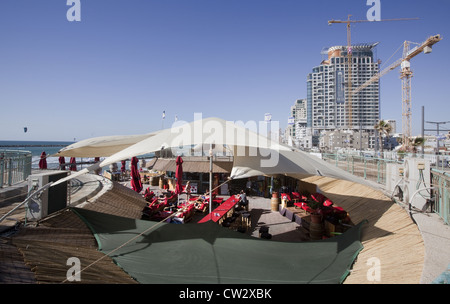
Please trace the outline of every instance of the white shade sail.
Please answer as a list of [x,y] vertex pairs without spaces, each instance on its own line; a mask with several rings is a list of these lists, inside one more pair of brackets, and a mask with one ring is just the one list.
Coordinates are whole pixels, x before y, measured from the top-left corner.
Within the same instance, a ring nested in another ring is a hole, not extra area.
[[57,156],[72,157],[108,157],[132,145],[156,134],[157,132],[153,133],[138,135],[129,135],[109,136],[97,137],[84,140],[77,142],[62,149],[52,156],[59,157]]
[[224,145],[230,147],[235,147],[235,155],[244,155],[246,148],[250,150],[251,155],[256,155],[257,149],[288,150],[286,147],[233,122],[228,121],[218,118],[207,118],[202,120],[181,124],[158,132],[154,135],[126,148],[119,152],[112,155],[99,165],[103,167],[115,162],[132,157],[158,151],[162,149],[187,146],[203,145]]
[[[77,148],[75,143],[72,148],[65,151],[79,154],[83,151],[102,149],[104,155],[111,155],[100,163],[70,175],[68,179],[123,160],[168,148],[204,145],[208,146],[212,144],[225,146],[233,152],[234,162],[231,177],[235,179],[261,175],[271,176],[279,174],[285,175],[300,179],[306,176],[316,175],[327,176],[361,183],[365,183],[365,181],[316,157],[304,152],[271,140],[264,136],[251,131],[238,124],[218,118],[208,118],[188,123],[183,123],[164,130],[145,135],[136,136],[128,139],[116,137],[104,140],[94,139],[86,141],[84,145],[80,142]],[[129,145],[124,149],[117,151],[120,145]]]

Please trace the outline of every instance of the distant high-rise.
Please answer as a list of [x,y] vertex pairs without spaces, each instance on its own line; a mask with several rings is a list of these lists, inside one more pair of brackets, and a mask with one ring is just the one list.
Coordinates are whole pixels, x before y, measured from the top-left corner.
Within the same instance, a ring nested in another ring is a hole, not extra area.
[[[351,117],[349,117],[348,104],[348,67],[347,46],[332,46],[325,51],[329,58],[322,61],[320,65],[314,68],[307,78],[307,127],[313,136],[319,136],[321,131],[342,130],[349,129],[367,131],[370,135],[369,147],[373,148],[375,141],[374,126],[380,118],[379,95],[379,82],[375,81],[362,91],[352,95],[351,102]],[[362,85],[373,76],[379,72],[379,63],[374,59],[373,50],[378,43],[353,45],[351,49],[352,54],[351,75],[353,90]],[[351,118],[351,124],[348,123]]]
[[305,136],[306,132],[307,118],[307,99],[297,99],[294,104],[290,109],[290,120],[287,128],[285,134],[291,138],[293,146],[294,145],[299,147],[301,139]]

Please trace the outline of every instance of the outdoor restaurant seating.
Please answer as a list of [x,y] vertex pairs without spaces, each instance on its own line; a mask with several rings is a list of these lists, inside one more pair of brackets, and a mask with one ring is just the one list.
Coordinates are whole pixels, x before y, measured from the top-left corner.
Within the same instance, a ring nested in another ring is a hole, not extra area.
[[142,212],[143,214],[143,216],[151,218],[152,217],[157,213],[164,210],[164,208],[168,206],[168,204],[166,200],[160,200],[158,197],[154,197],[144,208]]
[[144,192],[143,196],[146,201],[149,202],[154,198],[155,194],[155,193],[148,188],[144,191]]
[[194,204],[188,204],[186,207],[184,206],[183,205],[180,212],[179,210],[172,220],[176,222],[185,223],[191,220],[193,215],[195,211],[195,207]]
[[194,206],[195,210],[205,213],[203,212],[206,212],[207,208],[208,208],[209,204],[206,200],[199,200],[194,203]]

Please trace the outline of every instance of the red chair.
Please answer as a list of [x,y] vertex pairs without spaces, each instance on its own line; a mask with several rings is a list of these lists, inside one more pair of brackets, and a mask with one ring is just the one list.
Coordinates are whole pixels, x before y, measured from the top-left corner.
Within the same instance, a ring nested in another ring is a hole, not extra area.
[[194,204],[195,208],[195,210],[199,211],[204,213],[206,210],[208,206],[208,202],[199,202]]
[[223,198],[220,197],[218,198],[213,199],[213,203],[219,204],[219,205],[223,203]]
[[306,202],[297,202],[299,203],[294,203],[294,206],[302,209],[308,213],[311,213],[312,211],[311,206],[310,208]]
[[284,193],[281,194],[281,199],[289,201],[291,201],[291,199],[289,195],[290,194]]
[[292,192],[292,195],[294,199],[301,199],[301,197],[299,193],[297,192]]
[[311,198],[317,202],[322,204],[327,198],[322,194],[320,193],[313,193],[315,194],[311,194]]
[[333,202],[329,199],[327,197],[323,203],[324,206],[329,207],[333,205]]

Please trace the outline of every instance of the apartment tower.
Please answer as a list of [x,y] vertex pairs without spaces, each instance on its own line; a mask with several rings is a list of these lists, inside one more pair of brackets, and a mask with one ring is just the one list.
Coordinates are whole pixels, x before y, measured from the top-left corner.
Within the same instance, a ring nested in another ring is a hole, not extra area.
[[[366,88],[351,96],[351,115],[348,104],[348,46],[333,46],[321,53],[327,55],[327,59],[323,60],[319,66],[313,68],[312,72],[307,77],[307,132],[314,137],[319,137],[322,132],[338,130],[350,130],[366,132],[370,133],[369,147],[373,148],[375,144],[375,135],[374,126],[380,118],[379,95],[379,81],[375,81]],[[374,59],[373,51],[378,43],[371,44],[359,44],[351,46],[352,58],[351,88],[355,89],[363,84],[379,72],[379,62]]]

